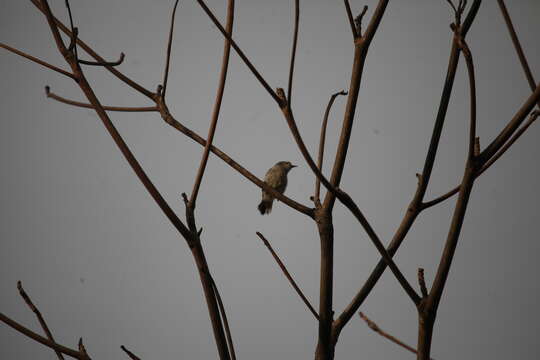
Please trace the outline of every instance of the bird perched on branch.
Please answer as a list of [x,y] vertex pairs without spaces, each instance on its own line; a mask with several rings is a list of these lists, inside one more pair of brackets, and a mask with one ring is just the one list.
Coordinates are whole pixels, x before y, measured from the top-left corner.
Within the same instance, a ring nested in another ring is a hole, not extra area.
[[[288,161],[280,161],[270,168],[265,175],[264,182],[274,189],[280,193],[284,193],[287,185],[287,175],[290,170],[297,166],[292,164]],[[262,215],[270,213],[272,209],[272,205],[274,198],[272,195],[262,190],[262,200],[258,206],[258,209]]]

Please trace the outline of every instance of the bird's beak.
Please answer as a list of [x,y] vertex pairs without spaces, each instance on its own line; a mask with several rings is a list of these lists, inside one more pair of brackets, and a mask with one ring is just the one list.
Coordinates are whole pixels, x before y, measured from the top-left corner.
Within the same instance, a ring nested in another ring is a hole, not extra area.
[[299,167],[297,165],[291,165],[291,168]]

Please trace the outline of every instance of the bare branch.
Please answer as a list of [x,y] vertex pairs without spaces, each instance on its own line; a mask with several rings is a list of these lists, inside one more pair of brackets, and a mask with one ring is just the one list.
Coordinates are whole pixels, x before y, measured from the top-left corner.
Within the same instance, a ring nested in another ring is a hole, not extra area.
[[[257,186],[270,194],[277,199],[294,209],[312,218],[313,218],[313,209],[310,208],[280,193],[265,183],[259,178],[250,172],[221,150],[213,145],[209,150],[230,166]],[[165,122],[177,130],[181,132],[204,147],[206,144],[206,140],[196,133],[182,124],[171,115],[163,102],[157,104],[159,106],[161,115]]]
[[382,330],[378,325],[367,317],[364,313],[360,312],[359,311],[359,315],[361,319],[365,321],[368,327],[375,332],[401,347],[415,354],[417,354],[417,350],[391,335]]
[[357,31],[359,37],[362,37],[362,22],[365,15],[367,13],[368,7],[369,6],[365,5],[362,11],[355,19],[355,24]]
[[[481,175],[487,170],[509,149],[520,137],[538,117],[540,113],[539,111],[534,111],[529,117],[528,121],[519,128],[509,141],[507,141],[503,147],[491,158],[486,162],[478,172],[477,177]],[[440,203],[451,197],[459,192],[460,186],[458,185],[451,190],[444,194],[430,201],[426,202],[422,205],[423,209],[427,209]]]
[[480,155],[479,159],[481,163],[487,161],[504,146],[506,142],[519,127],[526,117],[531,111],[538,101],[540,101],[540,82],[533,93],[520,108],[509,123],[507,125],[499,134],[486,148]]
[[120,55],[119,59],[116,61],[111,62],[103,61],[96,61],[78,60],[78,63],[81,64],[92,66],[93,66],[113,67],[122,64],[125,58],[125,54],[122,52]]
[[353,39],[356,39],[358,36],[355,25],[352,13],[350,6],[349,0],[344,0],[345,7],[347,15],[353,37]]
[[[229,40],[225,38],[220,74],[219,83],[213,110],[211,122],[208,132],[207,139],[194,184],[189,203],[189,206],[194,209],[196,205],[196,201],[204,174],[216,129],[224,93],[227,76],[230,54],[231,45]],[[232,34],[234,19],[234,0],[228,0],[226,32],[230,35]]]
[[[154,94],[119,71],[114,67],[105,65],[106,69],[119,79],[137,91],[151,99],[154,99]],[[76,43],[87,53],[99,62],[106,63],[106,61],[101,57],[89,46],[79,38],[76,38]],[[73,33],[60,21],[57,18],[53,17],[53,21],[60,30],[66,34],[71,38],[73,38]],[[30,0],[34,6],[36,6],[41,12],[45,14],[45,11],[42,4],[41,5],[41,0]]]
[[130,359],[135,360],[141,360],[141,359],[129,350],[123,345],[121,345],[121,349],[127,354]]
[[[46,96],[59,102],[78,107],[84,108],[88,108],[93,109],[92,105],[88,103],[79,102],[62,97],[50,91],[50,87],[45,85]],[[103,109],[107,111],[130,112],[157,112],[158,108],[156,106],[148,107],[130,107],[108,106],[103,106]]]
[[289,69],[288,86],[287,99],[290,107],[292,105],[292,88],[294,69],[298,35],[299,21],[299,11],[300,13],[299,4],[299,0],[294,0],[295,4],[295,18],[294,22],[293,41],[291,53],[290,64]]
[[[325,142],[327,125],[329,114],[336,97],[339,95],[347,95],[347,92],[345,90],[335,93],[331,96],[326,109],[321,127],[321,131],[319,144],[318,165],[319,170],[322,172],[322,167],[323,163]],[[320,204],[320,181],[319,177],[316,177],[315,191],[314,196],[314,201],[316,204]]]
[[56,350],[68,356],[81,360],[90,360],[90,358],[85,354],[73,349],[66,347],[48,339],[43,337],[13,320],[6,316],[2,313],[0,313],[0,321],[4,323],[20,333],[54,350]]
[[[455,78],[460,52],[456,41],[453,41],[452,48],[450,54],[446,77],[428,151],[426,157],[422,174],[416,191],[410,203],[405,212],[404,216],[391,241],[387,248],[388,254],[394,256],[408,233],[417,217],[422,210],[422,201],[429,183],[442,131]],[[336,341],[343,328],[349,321],[370,293],[386,269],[387,264],[385,260],[381,258],[368,278],[348,305],[334,322],[333,329],[333,333],[334,341]],[[475,0],[473,3],[461,28],[462,37],[465,37],[478,11],[481,4],[481,0]]]
[[232,360],[236,360],[235,350],[230,329],[224,305],[220,294],[216,284],[212,276],[211,279],[219,309],[223,323],[226,334],[229,353]]
[[[17,287],[21,296],[31,310],[36,316],[39,322],[47,337],[51,342],[55,342],[52,334],[41,313],[38,308],[34,305],[32,301],[22,286],[21,280],[17,282]],[[56,349],[54,349],[57,356],[60,360],[63,360],[64,358],[61,352]]]
[[166,56],[166,61],[163,78],[162,85],[163,83],[162,96],[165,97],[165,93],[166,93],[169,70],[170,57],[171,53],[173,35],[174,29],[175,15],[178,3],[178,0],[176,0],[173,9],[171,16],[171,20],[169,32],[168,42]]
[[470,121],[469,142],[468,157],[471,159],[475,157],[476,122],[476,93],[475,76],[474,65],[473,61],[472,54],[464,38],[461,36],[459,28],[456,28],[456,33],[458,37],[458,44],[460,48],[463,53],[466,63],[468,72],[470,92]]
[[428,293],[425,280],[424,274],[424,270],[423,268],[419,268],[418,271],[418,280],[421,291],[422,297],[424,298],[428,296]]
[[270,244],[264,236],[260,232],[256,232],[256,233],[266,246],[271,253],[287,279],[288,279],[291,285],[317,320],[319,320],[319,315],[306,297],[296,283],[288,271],[286,267],[275,252]]
[[7,50],[20,56],[30,60],[47,68],[59,73],[68,77],[74,79],[74,75],[68,72],[55,66],[37,58],[23,52],[17,49],[7,45],[3,43],[0,43],[0,48],[3,48]]
[[[516,51],[529,84],[533,92],[536,86],[536,82],[533,76],[529,66],[525,55],[514,27],[505,4],[503,0],[497,0],[509,32]],[[538,108],[540,109],[540,99],[537,103]]]
[[239,56],[257,79],[265,89],[280,106],[281,100],[262,76],[232,38],[223,27],[220,23],[215,16],[207,6],[203,0],[196,0],[208,16],[223,35],[226,38],[231,42],[231,45],[235,50]]

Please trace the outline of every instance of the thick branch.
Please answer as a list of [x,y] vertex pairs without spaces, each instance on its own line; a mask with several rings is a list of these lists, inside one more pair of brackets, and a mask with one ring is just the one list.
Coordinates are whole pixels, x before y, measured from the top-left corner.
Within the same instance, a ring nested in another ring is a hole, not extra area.
[[283,273],[302,300],[317,320],[319,320],[319,315],[306,297],[296,283],[288,271],[286,267],[279,257],[275,252],[270,244],[264,236],[259,232],[255,232],[263,242],[270,252],[276,261]]
[[[438,111],[429,147],[424,164],[424,169],[419,181],[418,187],[406,211],[404,216],[387,249],[389,255],[394,256],[417,217],[422,210],[421,205],[428,185],[444,123],[453,86],[459,59],[460,50],[455,40],[452,45],[446,77],[442,93]],[[342,329],[349,321],[370,293],[386,269],[386,261],[382,258],[376,266],[364,284],[348,305],[334,323],[333,330],[333,336],[336,342]],[[481,4],[481,0],[475,0],[471,7],[461,28],[463,38],[470,28]]]

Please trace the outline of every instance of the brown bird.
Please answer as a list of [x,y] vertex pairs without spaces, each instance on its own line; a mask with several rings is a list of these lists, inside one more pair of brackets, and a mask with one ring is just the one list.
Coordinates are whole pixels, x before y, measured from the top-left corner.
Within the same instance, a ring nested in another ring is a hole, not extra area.
[[[297,166],[292,164],[288,161],[280,161],[270,168],[265,175],[264,182],[271,187],[280,193],[284,193],[287,185],[287,175],[290,170]],[[272,195],[262,190],[262,200],[258,206],[258,209],[262,215],[270,213],[272,209],[272,205],[274,198]]]

